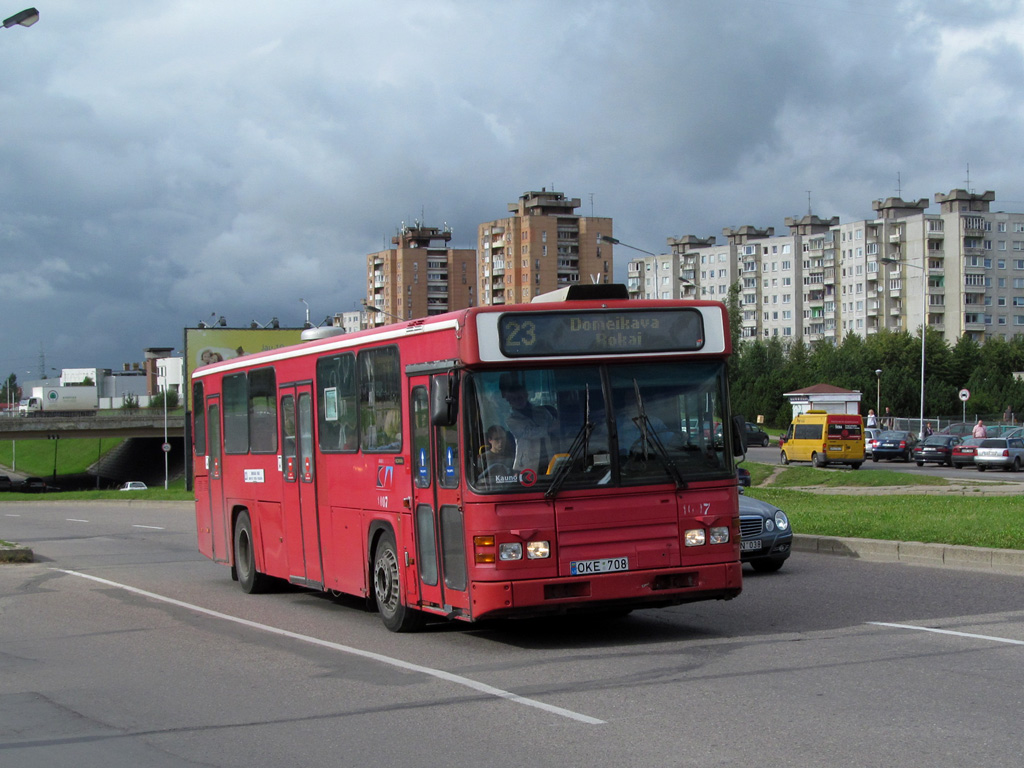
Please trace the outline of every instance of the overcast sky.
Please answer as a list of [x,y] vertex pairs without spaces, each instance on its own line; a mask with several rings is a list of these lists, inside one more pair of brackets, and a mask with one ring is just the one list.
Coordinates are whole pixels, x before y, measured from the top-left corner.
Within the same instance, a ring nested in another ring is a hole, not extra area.
[[[969,186],[997,192],[993,210],[1024,211],[1024,6],[1015,0],[476,0],[275,0],[36,0],[42,19],[32,27],[0,30],[0,377],[38,378],[43,354],[46,368],[111,366],[142,359],[144,347],[182,346],[182,328],[222,314],[233,327],[278,317],[284,325],[301,325],[307,300],[313,319],[357,308],[365,290],[365,254],[387,247],[401,222],[453,227],[453,247],[473,248],[478,223],[502,217],[523,192],[547,187],[581,199],[580,214],[612,217],[617,238],[660,253],[668,237],[714,235],[745,224],[785,231],[784,218],[808,213],[850,221],[872,217],[871,200],[897,195],[911,201]],[[616,248],[616,277],[623,281],[631,251]],[[25,0],[0,0],[3,18],[23,9]]]

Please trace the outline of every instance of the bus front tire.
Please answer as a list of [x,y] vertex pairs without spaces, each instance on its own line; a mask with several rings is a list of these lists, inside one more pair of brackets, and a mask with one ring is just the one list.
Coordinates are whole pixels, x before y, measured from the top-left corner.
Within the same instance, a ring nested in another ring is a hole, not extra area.
[[265,591],[267,583],[267,577],[259,572],[256,568],[251,520],[248,512],[243,510],[236,519],[234,535],[234,571],[238,581],[244,592],[251,594],[257,594]]
[[414,631],[422,627],[425,618],[422,613],[405,605],[402,600],[400,572],[400,562],[394,536],[389,530],[380,535],[375,551],[372,574],[374,596],[379,614],[386,628],[394,632],[407,632]]

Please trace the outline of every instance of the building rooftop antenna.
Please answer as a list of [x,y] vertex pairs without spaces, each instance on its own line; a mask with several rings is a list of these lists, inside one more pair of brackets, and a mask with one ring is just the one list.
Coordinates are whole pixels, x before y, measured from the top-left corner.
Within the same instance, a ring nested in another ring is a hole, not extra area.
[[902,198],[901,172],[897,171],[897,197]]
[[808,217],[812,216],[811,190],[807,190],[808,206]]

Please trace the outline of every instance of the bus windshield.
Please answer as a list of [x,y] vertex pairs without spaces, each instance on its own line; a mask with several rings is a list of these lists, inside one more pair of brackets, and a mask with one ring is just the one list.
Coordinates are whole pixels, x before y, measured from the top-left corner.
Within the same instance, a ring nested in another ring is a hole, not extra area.
[[680,487],[697,480],[726,479],[734,474],[728,426],[722,429],[725,398],[725,367],[722,361],[674,361],[468,372],[464,380],[465,428],[468,462],[467,475],[473,487],[482,493],[549,492],[570,489],[673,483]]

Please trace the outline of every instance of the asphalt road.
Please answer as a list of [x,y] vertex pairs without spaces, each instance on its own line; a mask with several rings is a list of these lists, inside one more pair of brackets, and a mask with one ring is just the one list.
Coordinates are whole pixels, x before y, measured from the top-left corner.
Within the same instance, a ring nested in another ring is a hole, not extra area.
[[284,586],[268,595],[245,596],[227,572],[196,554],[189,504],[52,503],[0,504],[0,537],[33,546],[40,563],[0,567],[0,766],[24,766],[474,766],[866,766],[1018,765],[1020,758],[1020,710],[1024,676],[1024,591],[1019,577],[796,553],[777,575],[745,573],[745,591],[737,600],[641,611],[619,621],[525,622],[474,626],[435,623],[417,635],[392,635],[357,602]]

